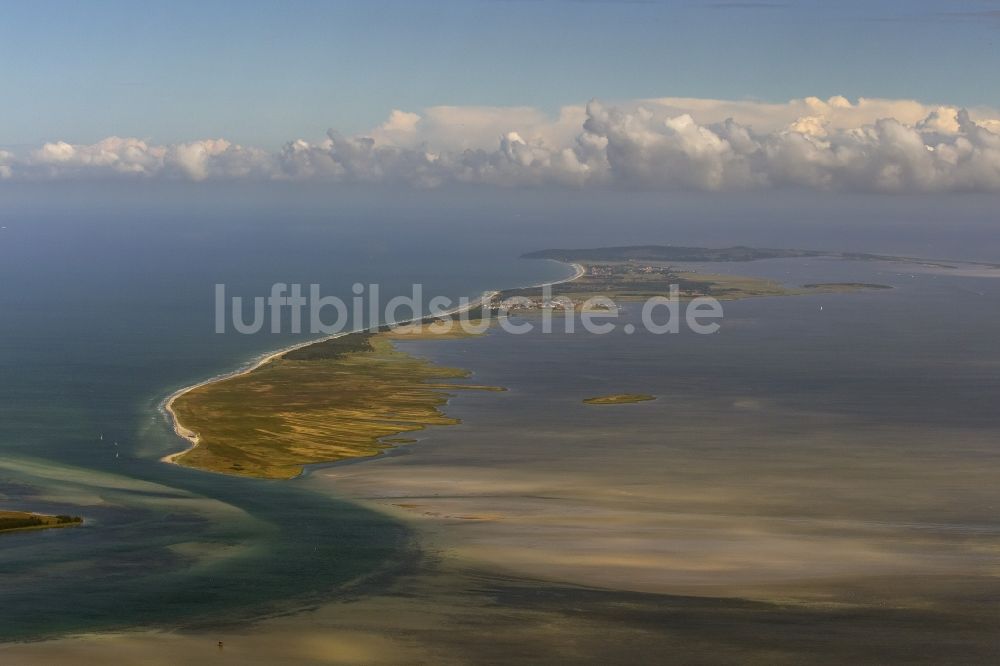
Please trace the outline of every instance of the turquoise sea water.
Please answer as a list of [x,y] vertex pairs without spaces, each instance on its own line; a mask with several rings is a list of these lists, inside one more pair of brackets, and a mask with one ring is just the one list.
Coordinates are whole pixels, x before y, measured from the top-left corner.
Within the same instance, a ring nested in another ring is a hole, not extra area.
[[379,283],[385,296],[409,292],[411,281],[423,282],[426,295],[475,296],[487,288],[553,279],[568,269],[550,263],[517,261],[516,253],[480,254],[455,232],[434,233],[352,220],[220,219],[207,214],[144,216],[129,214],[79,213],[8,219],[0,245],[0,507],[83,515],[84,528],[0,536],[0,640],[74,631],[153,624],[178,625],[221,621],[322,597],[335,586],[376,570],[383,562],[404,552],[406,534],[400,526],[369,512],[288,483],[249,480],[202,473],[160,463],[157,458],[181,447],[157,408],[170,391],[237,366],[256,355],[301,339],[286,335],[218,335],[214,333],[213,284],[226,282],[231,295],[266,295],[272,282],[321,283],[324,292],[349,296],[352,283]]

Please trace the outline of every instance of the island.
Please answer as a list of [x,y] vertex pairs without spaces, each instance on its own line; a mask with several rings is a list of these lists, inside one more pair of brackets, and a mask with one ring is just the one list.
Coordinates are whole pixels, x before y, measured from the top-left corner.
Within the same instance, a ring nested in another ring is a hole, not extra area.
[[[468,381],[469,371],[441,366],[399,350],[398,340],[454,338],[480,334],[455,325],[459,310],[446,315],[343,334],[276,352],[246,370],[191,386],[175,393],[163,404],[176,433],[188,441],[189,447],[162,460],[210,472],[262,478],[287,479],[299,476],[307,465],[372,457],[416,441],[407,435],[431,426],[458,424],[441,409],[456,392],[472,390],[503,391],[502,387],[477,385]],[[717,250],[663,245],[573,250],[546,250],[524,256],[570,262],[575,274],[562,281],[492,292],[461,312],[464,318],[497,320],[494,315],[551,309],[572,312],[607,306],[587,303],[597,296],[625,302],[675,294],[681,298],[709,296],[723,301],[754,297],[846,292],[890,287],[860,283],[817,283],[796,287],[761,278],[701,272],[675,266],[670,262],[689,261],[735,262],[767,258],[833,256],[823,252],[736,247]],[[585,399],[589,405],[625,404],[656,399],[645,394],[616,394]]]
[[0,533],[37,530],[78,526],[84,522],[80,516],[60,515],[51,515],[17,511],[0,511]]
[[521,258],[534,259],[549,259],[566,262],[575,261],[638,261],[703,263],[718,262],[745,262],[769,259],[794,258],[829,258],[853,261],[865,261],[909,263],[938,268],[953,269],[957,263],[1000,269],[1000,264],[980,261],[936,259],[857,252],[846,252],[794,249],[760,248],[737,246],[722,248],[695,247],[666,245],[642,245],[638,246],[620,246],[572,249],[545,249],[524,254]]
[[832,253],[810,250],[755,248],[743,246],[736,246],[725,248],[713,248],[664,245],[643,245],[641,246],[621,246],[575,249],[545,249],[524,254],[521,258],[532,259],[551,259],[564,262],[577,261],[613,261],[698,262],[740,262],[767,259],[836,256]]
[[635,403],[656,400],[655,396],[647,394],[627,393],[620,393],[594,397],[584,399],[582,403],[590,405],[614,405]]
[[[860,283],[816,283],[798,286],[787,286],[771,279],[695,271],[690,268],[678,268],[670,263],[656,260],[618,260],[612,252],[606,260],[586,260],[571,254],[572,264],[578,268],[578,276],[572,280],[551,285],[546,289],[538,287],[505,290],[497,293],[490,303],[494,310],[516,311],[549,309],[564,310],[582,310],[589,301],[599,296],[621,302],[640,301],[659,296],[669,296],[675,288],[678,298],[689,299],[706,296],[724,301],[758,297],[790,296],[824,293],[845,293],[871,289],[892,289],[887,285]],[[583,256],[590,256],[594,252],[583,252]]]

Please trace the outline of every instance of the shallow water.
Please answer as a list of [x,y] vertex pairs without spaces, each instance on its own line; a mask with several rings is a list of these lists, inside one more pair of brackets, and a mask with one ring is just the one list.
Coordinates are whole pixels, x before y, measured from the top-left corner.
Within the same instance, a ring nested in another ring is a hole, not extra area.
[[[362,229],[348,217],[341,226],[247,219],[234,222],[203,215],[183,220],[161,214],[137,219],[135,212],[123,216],[67,215],[6,221],[0,253],[0,507],[82,515],[87,523],[81,528],[0,537],[0,640],[74,631],[152,624],[173,626],[225,620],[307,603],[405,553],[406,530],[389,518],[295,485],[216,476],[158,463],[160,455],[181,448],[156,406],[174,389],[239,365],[257,354],[302,339],[291,335],[218,335],[214,333],[214,283],[226,282],[232,295],[266,295],[272,282],[321,283],[324,292],[349,297],[352,283],[379,283],[386,296],[409,292],[411,281],[423,282],[427,295],[474,296],[495,285],[520,284],[562,276],[568,269],[551,263],[518,261],[514,252],[497,257],[461,256],[469,249],[445,234],[436,239],[438,252],[413,253],[406,228]],[[449,270],[442,270],[442,252],[452,257]],[[397,243],[380,241],[390,229]]]
[[[456,222],[418,227],[345,216],[334,219],[214,216],[208,212],[138,216],[130,214],[77,214],[10,222],[0,242],[0,505],[84,515],[86,527],[0,538],[0,640],[119,627],[199,627],[320,603],[338,586],[402,560],[403,583],[364,586],[320,615],[299,615],[261,629],[258,662],[273,660],[287,632],[300,631],[320,653],[320,639],[346,629],[420,648],[421,659],[447,652],[460,661],[498,659],[497,642],[511,655],[574,658],[684,646],[696,658],[753,653],[763,660],[789,645],[789,625],[806,650],[832,648],[849,657],[859,636],[901,655],[909,641],[941,645],[959,635],[980,654],[995,633],[998,459],[996,411],[1000,282],[981,273],[956,275],[897,265],[812,260],[707,267],[801,283],[846,280],[894,284],[892,291],[727,302],[722,332],[716,336],[536,335],[405,343],[405,349],[476,372],[471,381],[507,386],[507,393],[462,392],[447,407],[462,425],[423,432],[419,442],[378,460],[322,469],[292,483],[232,479],[160,464],[156,458],[180,446],[156,408],[171,391],[294,341],[290,336],[213,334],[212,285],[225,281],[235,294],[260,295],[274,282],[320,282],[345,295],[353,282],[380,282],[385,292],[404,291],[413,280],[452,296],[561,277],[565,267],[513,259],[519,252],[545,246],[672,241],[649,233],[660,221],[580,236],[466,228]],[[612,392],[652,392],[656,402],[614,407],[585,406],[582,398]],[[258,629],[238,630],[249,647]],[[581,591],[551,581],[602,587]],[[625,320],[638,316],[638,305],[626,305]],[[824,604],[850,612],[826,616]],[[198,633],[182,649],[206,642]],[[415,533],[425,558],[413,555]],[[734,238],[717,230],[720,245]]]
[[[1000,502],[1000,415],[991,407],[1000,389],[1000,352],[993,343],[1000,326],[1000,278],[931,275],[894,264],[795,260],[709,267],[713,271],[774,277],[792,283],[851,280],[894,285],[894,290],[727,301],[721,332],[707,336],[616,332],[601,336],[554,334],[509,335],[495,329],[485,337],[446,343],[412,342],[403,348],[439,362],[474,369],[472,381],[508,387],[506,394],[457,394],[447,409],[463,425],[422,435],[420,442],[375,462],[314,471],[309,485],[355,496],[415,521],[438,549],[493,571],[616,589],[815,604],[820,602],[917,608],[962,606],[997,626],[992,600],[999,591],[1000,522],[994,509]],[[583,398],[615,392],[654,394],[657,401],[619,406],[585,406]],[[638,304],[626,304],[622,322],[640,323]]]

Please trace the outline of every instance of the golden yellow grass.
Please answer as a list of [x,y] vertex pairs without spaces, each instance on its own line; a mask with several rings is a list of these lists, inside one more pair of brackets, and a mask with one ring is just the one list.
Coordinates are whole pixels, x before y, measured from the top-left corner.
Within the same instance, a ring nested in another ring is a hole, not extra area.
[[394,436],[431,426],[456,424],[458,420],[445,416],[440,409],[453,391],[465,389],[496,389],[452,382],[469,374],[464,370],[439,366],[395,349],[394,340],[434,337],[433,333],[410,334],[389,332],[371,337],[372,351],[353,352],[334,359],[301,361],[278,358],[248,373],[198,387],[178,397],[171,406],[180,425],[198,435],[198,445],[174,460],[180,464],[215,472],[267,478],[290,478],[298,475],[306,464],[372,456],[402,442]]
[[443,340],[458,339],[485,332],[493,322],[480,319],[470,319],[464,323],[454,317],[431,322],[425,322],[395,326],[390,330],[379,333],[380,337],[391,340]]
[[76,526],[82,524],[82,519],[75,516],[61,516],[15,511],[0,511],[0,533]]

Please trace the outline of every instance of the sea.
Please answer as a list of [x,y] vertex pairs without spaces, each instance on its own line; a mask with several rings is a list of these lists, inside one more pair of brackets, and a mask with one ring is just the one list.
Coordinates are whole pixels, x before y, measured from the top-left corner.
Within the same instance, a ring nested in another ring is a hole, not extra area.
[[[185,447],[161,412],[164,399],[178,389],[242,366],[261,354],[308,339],[307,334],[215,332],[215,285],[225,284],[230,295],[267,296],[273,283],[317,284],[347,300],[354,284],[378,284],[383,297],[410,294],[413,283],[422,283],[424,296],[476,297],[485,291],[561,279],[573,271],[564,264],[518,258],[540,248],[635,244],[750,245],[876,252],[1000,262],[1000,250],[986,231],[991,202],[919,205],[872,200],[714,200],[582,195],[316,193],[227,191],[222,196],[193,190],[52,193],[40,187],[4,195],[0,234],[0,508],[81,515],[83,527],[0,536],[0,642],[134,628],[188,628],[240,622],[320,604],[360,581],[374,581],[417,559],[411,526],[316,483],[324,469],[289,482],[226,477],[162,463],[159,458]],[[868,558],[880,572],[904,542],[906,558],[928,558],[942,575],[989,579],[998,542],[1000,398],[1000,281],[989,269],[811,259],[684,267],[767,277],[792,285],[835,281],[878,282],[894,289],[726,302],[721,331],[716,335],[572,334],[513,336],[494,331],[478,340],[405,343],[406,350],[473,371],[474,381],[508,387],[506,394],[463,393],[445,408],[462,426],[429,430],[404,453],[371,463],[403,468],[432,465],[593,476],[608,488],[632,488],[650,501],[668,501],[676,515],[713,515],[722,534],[781,521],[806,531],[837,523],[845,558]],[[721,565],[711,582],[694,567],[677,571],[677,591],[713,582],[752,588],[744,567]],[[657,401],[620,408],[583,407],[582,398],[613,392],[650,392]],[[764,582],[794,577],[795,557],[762,568]],[[687,557],[719,553],[719,543],[702,540],[684,547]],[[818,558],[816,576],[850,575],[832,558]],[[625,305],[622,320],[639,323],[639,305]],[[672,583],[656,578],[649,585],[670,592]],[[951,210],[950,228],[933,218]]]

